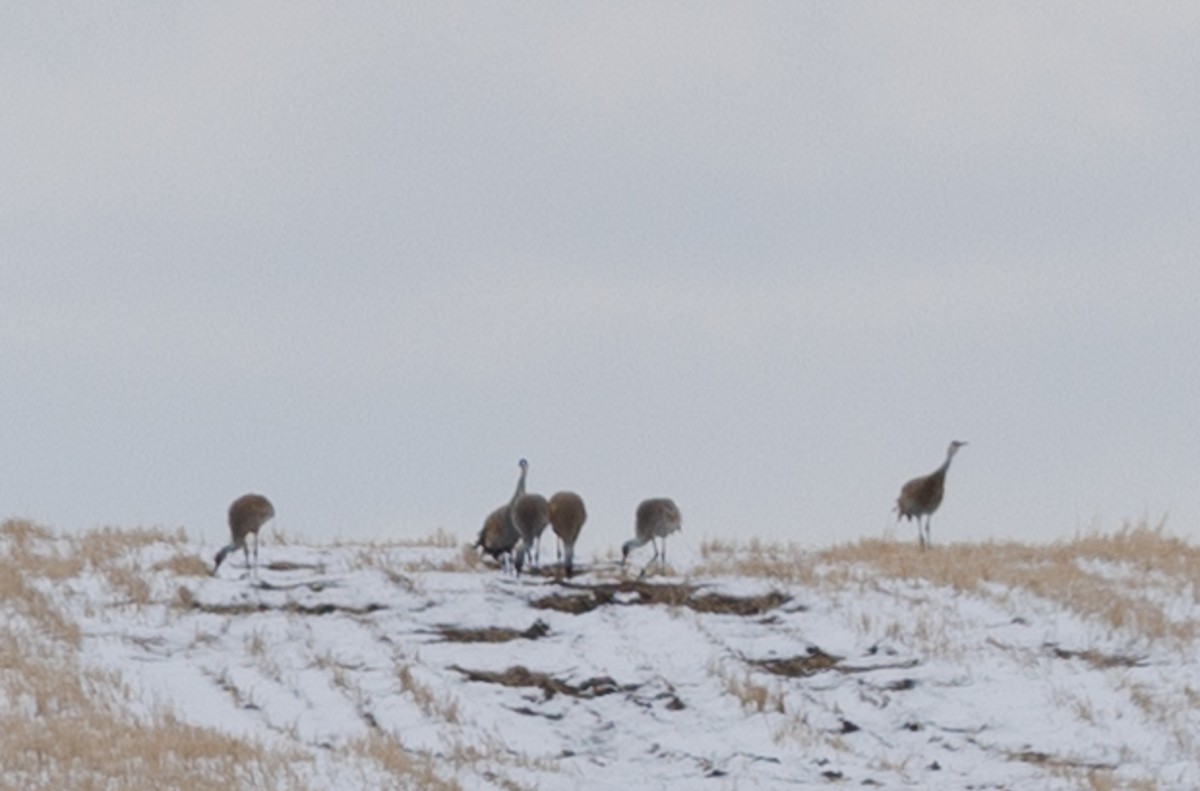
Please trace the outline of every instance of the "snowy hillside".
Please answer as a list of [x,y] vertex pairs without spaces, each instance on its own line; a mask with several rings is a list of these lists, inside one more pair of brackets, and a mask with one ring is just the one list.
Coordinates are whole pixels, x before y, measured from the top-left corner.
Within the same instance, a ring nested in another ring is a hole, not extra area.
[[922,554],[911,543],[867,542],[810,554],[788,547],[672,544],[671,573],[638,579],[598,557],[570,582],[546,574],[509,578],[445,535],[414,545],[301,546],[264,536],[259,579],[250,577],[238,552],[214,578],[207,573],[214,547],[192,544],[182,532],[105,530],[68,538],[20,521],[0,526],[0,788],[144,788],[739,789],[855,787],[941,789],[1200,788],[1200,551],[1147,527],[1043,548],[1010,545],[944,546]]

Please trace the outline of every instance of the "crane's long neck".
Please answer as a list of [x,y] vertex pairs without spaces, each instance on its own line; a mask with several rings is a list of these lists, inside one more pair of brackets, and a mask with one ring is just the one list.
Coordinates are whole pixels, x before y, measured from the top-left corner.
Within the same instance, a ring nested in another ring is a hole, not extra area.
[[939,477],[944,479],[951,463],[956,449],[952,449],[947,454],[946,460],[944,462],[934,473],[934,477]]
[[510,507],[514,504],[519,497],[525,493],[526,489],[526,483],[527,467],[522,465],[518,482],[513,496],[510,502]]
[[219,550],[214,557],[214,564],[213,573],[215,574],[229,553],[237,549],[238,546],[236,542],[231,542]]
[[639,535],[625,542],[622,547],[622,551],[623,555],[627,555],[633,550],[645,545],[652,540],[652,535],[643,536]]

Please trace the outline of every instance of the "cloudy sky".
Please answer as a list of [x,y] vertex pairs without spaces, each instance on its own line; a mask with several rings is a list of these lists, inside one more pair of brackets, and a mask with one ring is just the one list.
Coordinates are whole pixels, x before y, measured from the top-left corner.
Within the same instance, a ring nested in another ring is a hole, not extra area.
[[247,490],[270,496],[285,534],[309,539],[417,537],[442,527],[467,540],[513,489],[519,457],[529,458],[531,491],[579,490],[591,510],[580,552],[601,552],[629,536],[639,499],[669,494],[685,513],[685,541],[756,536],[815,545],[889,533],[899,485],[940,465],[951,438],[971,441],[954,461],[934,540],[1050,540],[1146,517],[1200,538],[1200,143],[1200,5],[1106,3],[229,3],[13,4],[0,31],[0,516],[29,517],[65,531],[102,525],[183,527],[210,542],[224,538],[227,503]]

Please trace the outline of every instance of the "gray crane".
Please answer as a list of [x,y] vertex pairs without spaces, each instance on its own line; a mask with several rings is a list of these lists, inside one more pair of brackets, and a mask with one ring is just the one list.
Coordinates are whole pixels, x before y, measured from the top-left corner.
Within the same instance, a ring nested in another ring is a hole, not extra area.
[[488,515],[480,531],[475,547],[497,559],[508,558],[521,537],[512,520],[512,510],[516,502],[525,492],[528,463],[523,457],[519,462],[520,474],[514,493],[508,503],[499,507]]
[[573,576],[574,547],[587,515],[583,500],[578,494],[572,491],[561,491],[554,494],[548,502],[548,515],[552,529],[562,545],[561,560],[568,578]]
[[[631,551],[648,543],[652,544],[655,550],[654,555],[643,571],[643,575],[656,559],[660,562],[660,569],[665,570],[666,556],[666,539],[670,534],[682,529],[682,519],[680,511],[672,499],[663,497],[647,499],[640,503],[636,512],[635,537],[623,544],[621,565],[624,566]],[[662,539],[662,547],[661,554],[657,542],[658,537]]]
[[245,553],[247,566],[250,567],[250,553],[247,542],[249,535],[254,534],[254,556],[253,569],[257,573],[258,559],[259,533],[260,527],[276,515],[273,506],[267,498],[261,495],[250,493],[237,498],[229,507],[228,518],[231,534],[231,542],[218,551],[214,559],[214,567],[212,573],[215,574],[228,554],[240,547]]
[[[944,496],[946,475],[952,459],[959,449],[968,442],[955,440],[950,443],[945,462],[931,474],[913,479],[904,484],[897,499],[895,510],[898,514],[897,521],[903,518],[916,519],[921,549],[926,549],[931,545],[930,522],[932,514],[939,508]],[[924,516],[924,527],[920,521]]]

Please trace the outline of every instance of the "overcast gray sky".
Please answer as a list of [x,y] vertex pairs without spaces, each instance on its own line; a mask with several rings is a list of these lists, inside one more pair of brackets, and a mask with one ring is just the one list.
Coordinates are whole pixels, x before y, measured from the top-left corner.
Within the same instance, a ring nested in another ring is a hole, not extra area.
[[579,548],[586,557],[626,539],[640,498],[671,495],[684,512],[686,540],[760,537],[815,545],[886,533],[900,484],[939,465],[951,438],[971,441],[955,460],[933,540],[1052,539],[1147,516],[1192,539],[1200,535],[1200,314],[1200,5],[1185,3],[439,3],[8,3],[0,31],[0,515],[29,517],[66,531],[104,525],[181,525],[209,542],[224,539],[227,503],[247,490],[271,496],[283,531],[311,539],[413,537],[444,527],[466,540],[513,489],[520,456],[531,460],[530,491],[579,490],[592,513]]

